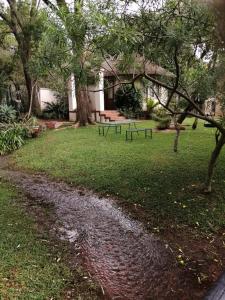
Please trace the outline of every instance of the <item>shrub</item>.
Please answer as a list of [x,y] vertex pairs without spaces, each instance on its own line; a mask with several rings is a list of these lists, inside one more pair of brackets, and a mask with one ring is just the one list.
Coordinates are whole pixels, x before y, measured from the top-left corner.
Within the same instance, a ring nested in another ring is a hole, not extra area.
[[25,125],[21,123],[5,124],[1,123],[3,124],[0,124],[0,155],[3,155],[11,152],[18,149],[19,148],[25,143],[25,140],[28,136],[28,129]]
[[171,122],[171,118],[167,117],[169,118],[162,119],[160,120],[158,126],[157,124],[157,129],[162,130],[168,129],[170,126]]
[[152,115],[152,119],[157,122],[158,122],[157,127],[157,129],[162,130],[168,129],[170,127],[171,121],[171,116],[169,116],[167,110],[162,107],[160,107],[156,110],[155,114]]
[[11,106],[5,105],[7,104],[3,104],[1,105],[0,106],[0,123],[10,123],[15,122],[16,118],[16,113],[15,109]]
[[115,104],[117,108],[121,110],[121,111],[130,115],[133,114],[140,112],[142,109],[142,95],[140,91],[140,90],[135,89],[134,87],[130,85],[127,85],[120,88],[116,91],[115,98]]
[[146,100],[147,110],[149,117],[152,117],[152,113],[153,114],[155,109],[158,105],[158,103],[156,103],[154,99],[150,98],[147,98]]
[[167,118],[168,116],[168,111],[164,108],[160,106],[160,108],[159,106],[155,112],[155,115],[159,118]]
[[45,118],[54,119],[68,119],[69,112],[68,103],[63,99],[59,99],[55,102],[51,102],[53,103],[46,102],[46,107],[43,112],[43,115],[41,115]]

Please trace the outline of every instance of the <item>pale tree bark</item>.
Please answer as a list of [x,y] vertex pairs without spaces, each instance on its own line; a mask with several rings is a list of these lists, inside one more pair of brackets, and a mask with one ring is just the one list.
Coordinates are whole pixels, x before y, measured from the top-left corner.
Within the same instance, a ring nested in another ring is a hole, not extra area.
[[30,102],[29,110],[27,116],[26,116],[28,120],[30,117],[32,112],[33,104],[35,97],[36,93],[37,95],[36,88],[37,86],[37,82],[34,82],[31,89]]
[[210,193],[212,190],[212,180],[214,172],[215,166],[221,151],[225,143],[225,134],[221,134],[220,138],[219,138],[213,151],[211,155],[211,156],[208,167],[208,171],[206,183],[206,187],[205,192]]

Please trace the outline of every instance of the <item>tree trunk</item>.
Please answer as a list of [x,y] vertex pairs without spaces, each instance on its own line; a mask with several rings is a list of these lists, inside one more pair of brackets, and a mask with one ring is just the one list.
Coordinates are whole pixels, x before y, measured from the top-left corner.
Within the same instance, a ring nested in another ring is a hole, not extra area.
[[76,82],[76,92],[77,108],[77,112],[76,121],[79,127],[80,126],[85,126],[89,124],[93,124],[91,112],[91,105],[88,93],[87,88],[83,86]]
[[192,128],[194,131],[197,127],[198,123],[198,118],[195,118],[195,120],[192,126]]
[[211,183],[212,185],[212,179],[214,171],[215,166],[218,158],[223,146],[225,143],[225,134],[222,134],[219,139],[217,144],[211,155],[210,161],[208,167],[208,173],[206,183],[206,187],[205,192],[210,193],[212,190]]
[[[33,83],[32,78],[29,71],[28,66],[29,62],[27,57],[25,57],[25,53],[21,53],[21,59],[23,66],[23,70],[26,86],[27,91],[28,103],[27,107],[29,110],[30,105],[30,101],[32,97],[33,98],[32,105],[32,112],[35,114],[39,114],[40,112],[40,104],[38,100],[37,94],[37,90],[36,87],[33,91]],[[23,52],[23,50],[20,51]],[[33,96],[32,94],[33,92]]]
[[174,151],[175,153],[178,152],[178,145],[180,133],[180,124],[177,123],[175,126],[176,130],[176,134],[174,142]]

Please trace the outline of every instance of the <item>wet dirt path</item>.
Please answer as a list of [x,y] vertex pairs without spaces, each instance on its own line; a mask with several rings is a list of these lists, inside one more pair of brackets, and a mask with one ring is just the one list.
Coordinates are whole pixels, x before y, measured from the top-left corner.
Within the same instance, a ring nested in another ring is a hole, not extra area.
[[81,248],[85,267],[90,272],[94,278],[103,288],[106,294],[106,298],[113,299],[133,300],[146,299],[176,299],[170,288],[177,280],[174,276],[176,265],[169,250],[164,243],[153,235],[146,233],[141,224],[128,218],[114,202],[107,198],[101,198],[90,192],[74,188],[62,182],[55,182],[41,175],[29,175],[21,172],[4,170],[0,167],[0,176],[2,176],[22,189],[32,200],[37,202],[41,205],[52,205],[59,223],[55,224],[62,238],[65,238],[71,242],[72,246]]

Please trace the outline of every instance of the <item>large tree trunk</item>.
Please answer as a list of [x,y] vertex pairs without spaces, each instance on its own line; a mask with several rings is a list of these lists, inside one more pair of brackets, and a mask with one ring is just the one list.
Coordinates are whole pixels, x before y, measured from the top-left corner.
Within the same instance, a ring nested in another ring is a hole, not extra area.
[[89,124],[93,124],[92,116],[91,111],[91,105],[88,93],[87,88],[81,85],[76,83],[76,91],[77,109],[77,114],[76,121],[78,126],[85,126]]
[[225,143],[225,134],[222,134],[218,140],[218,141],[214,150],[211,155],[210,161],[208,167],[208,173],[206,183],[206,187],[205,191],[208,193],[210,193],[212,190],[212,179],[214,171],[215,166],[218,158],[223,146]]

